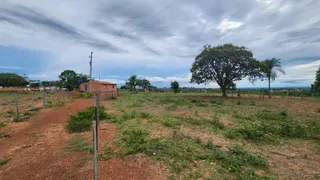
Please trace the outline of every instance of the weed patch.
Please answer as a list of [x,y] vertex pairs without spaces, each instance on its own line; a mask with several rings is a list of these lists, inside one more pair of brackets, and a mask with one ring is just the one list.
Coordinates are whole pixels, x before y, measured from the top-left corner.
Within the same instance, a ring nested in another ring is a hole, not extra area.
[[0,139],[9,138],[10,138],[10,135],[4,132],[0,132]]
[[177,108],[177,104],[171,104],[167,106],[166,105],[165,110],[170,111],[175,111]]
[[73,152],[93,152],[92,145],[87,142],[83,136],[78,135],[73,137],[72,138],[68,143],[68,145],[63,149],[65,150]]
[[0,160],[0,166],[2,166],[6,164],[11,160],[9,159],[3,159],[5,160]]
[[[82,132],[87,131],[91,129],[92,122],[94,118],[95,114],[95,107],[93,106],[83,111],[78,112],[77,115],[71,115],[69,116],[69,120],[66,127],[67,127],[68,131],[72,133],[77,132]],[[105,110],[103,106],[99,106],[99,117],[102,121],[103,120],[107,118],[107,114],[103,111]]]
[[0,122],[0,127],[5,127],[7,125],[3,122]]

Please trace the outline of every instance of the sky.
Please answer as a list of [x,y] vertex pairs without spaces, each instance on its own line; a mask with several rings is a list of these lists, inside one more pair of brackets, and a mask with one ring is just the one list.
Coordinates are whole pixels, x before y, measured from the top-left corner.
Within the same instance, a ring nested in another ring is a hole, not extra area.
[[[213,46],[229,43],[246,47],[252,51],[255,58],[262,60],[275,57],[280,58],[287,75],[281,75],[272,83],[273,87],[309,86],[314,82],[315,72],[320,64],[320,0],[185,0],[163,0],[159,1],[151,0],[54,0],[1,0],[0,13],[0,72],[11,72],[27,75],[29,79],[40,80],[56,80],[61,72],[66,69],[74,70],[79,73],[89,74],[89,54],[93,51],[93,78],[122,84],[133,74],[151,81],[153,85],[163,87],[169,85],[171,81],[177,80],[181,86],[190,87],[219,87],[215,82],[204,85],[190,84],[190,69],[196,57],[202,50],[204,45],[209,44]],[[246,79],[236,82],[237,87],[260,87],[267,86],[266,82],[251,83]]]

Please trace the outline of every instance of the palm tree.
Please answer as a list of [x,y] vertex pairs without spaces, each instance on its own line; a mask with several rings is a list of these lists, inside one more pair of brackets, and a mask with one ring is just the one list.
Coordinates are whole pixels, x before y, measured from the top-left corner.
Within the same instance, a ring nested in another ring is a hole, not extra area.
[[277,71],[283,73],[281,74],[286,74],[284,70],[282,69],[281,64],[281,59],[273,58],[271,59],[267,59],[263,61],[262,62],[262,70],[264,74],[265,72],[265,77],[268,81],[269,97],[270,99],[271,97],[271,88],[270,86],[271,80],[273,81],[278,77],[277,72]]

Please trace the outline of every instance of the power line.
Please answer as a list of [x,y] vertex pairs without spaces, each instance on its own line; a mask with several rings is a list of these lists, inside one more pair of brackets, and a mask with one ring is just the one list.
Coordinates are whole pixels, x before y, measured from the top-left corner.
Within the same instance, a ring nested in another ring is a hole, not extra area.
[[[147,22],[151,19],[158,15],[159,14],[173,5],[178,1],[180,0],[176,0],[174,1],[168,5],[164,8],[159,11],[151,16],[141,23],[137,25],[137,26],[130,30],[130,31],[134,31],[135,30],[140,26],[141,26]],[[115,39],[117,40],[126,33],[122,33],[122,34],[119,38]]]

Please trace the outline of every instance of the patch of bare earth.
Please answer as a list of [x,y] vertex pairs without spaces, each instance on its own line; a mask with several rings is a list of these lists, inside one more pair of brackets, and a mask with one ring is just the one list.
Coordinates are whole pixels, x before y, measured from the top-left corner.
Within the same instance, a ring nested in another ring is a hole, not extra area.
[[290,142],[284,145],[274,147],[270,147],[266,150],[264,150],[264,154],[268,157],[268,161],[270,169],[273,173],[277,175],[279,179],[320,179],[320,155],[318,151],[314,149],[314,143],[308,141],[302,140],[298,140]]
[[232,117],[230,115],[226,115],[221,117],[220,117],[219,121],[225,125],[223,126],[230,127],[234,127],[234,122],[233,124]]
[[229,140],[228,140],[221,135],[220,134],[214,135],[204,132],[200,129],[193,129],[185,126],[181,126],[180,129],[181,132],[193,138],[195,138],[199,137],[203,142],[212,141],[213,145],[217,146],[218,147],[222,149],[220,150],[226,151],[228,150],[227,146],[230,144]]

